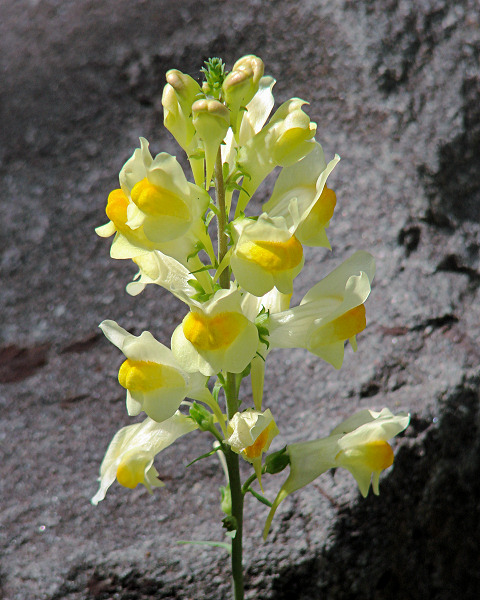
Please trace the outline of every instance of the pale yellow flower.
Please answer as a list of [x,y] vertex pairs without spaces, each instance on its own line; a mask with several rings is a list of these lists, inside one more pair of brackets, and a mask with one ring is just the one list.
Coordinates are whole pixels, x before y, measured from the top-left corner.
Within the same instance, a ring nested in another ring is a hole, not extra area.
[[92,504],[97,505],[99,501],[103,500],[108,489],[116,479],[122,486],[132,489],[139,484],[143,484],[151,494],[153,487],[163,487],[164,483],[158,478],[158,472],[153,465],[155,455],[170,445],[180,437],[196,429],[197,425],[189,418],[179,412],[177,412],[167,420],[159,423],[149,418],[140,423],[130,425],[119,430],[112,439],[101,465],[99,478],[100,484],[99,490],[91,500]]
[[182,322],[174,331],[171,344],[174,355],[185,370],[190,371],[196,371],[209,376],[222,371],[240,373],[246,368],[256,353],[258,342],[258,334],[256,326],[243,313],[241,307],[241,292],[232,284],[229,290],[219,289],[211,299],[203,303],[190,301],[191,309]]
[[272,315],[269,322],[270,330],[269,340],[273,348],[288,348],[303,347],[339,369],[343,362],[345,341],[349,340],[355,352],[356,349],[356,335],[365,329],[366,323],[364,303],[369,295],[375,271],[375,261],[368,252],[358,251],[326,277],[310,289],[299,305],[288,310]]
[[156,340],[149,332],[145,331],[138,337],[131,334],[121,327],[114,321],[106,321],[101,322],[100,327],[107,338],[125,354],[126,359],[121,365],[118,376],[119,383],[127,390],[127,397],[126,402],[128,414],[132,416],[138,415],[142,410],[151,418],[157,422],[161,422],[171,417],[179,407],[181,403],[187,396],[194,399],[201,399],[205,389],[207,378],[199,373],[188,373],[183,370],[174,357],[172,351]]
[[253,465],[259,482],[261,482],[261,476],[262,454],[268,450],[272,441],[279,431],[269,408],[263,412],[251,409],[247,409],[242,412],[236,412],[228,424],[227,431],[228,436],[224,442],[230,445],[231,449]]
[[280,503],[291,493],[307,485],[330,468],[343,467],[350,471],[356,480],[362,495],[366,498],[371,482],[374,494],[379,495],[379,479],[381,472],[391,466],[394,458],[393,451],[388,441],[397,435],[407,427],[409,422],[409,415],[405,413],[394,415],[385,407],[381,412],[363,410],[349,418],[334,429],[328,437],[306,442],[288,445],[286,450],[290,460],[290,474],[280,490],[269,513],[264,531],[264,539],[267,534],[274,515]]
[[297,239],[304,245],[330,247],[325,230],[328,226],[336,204],[336,196],[332,189],[326,188],[326,180],[340,159],[337,154],[327,165],[322,148],[316,141],[313,150],[303,159],[291,166],[283,168],[276,181],[272,195],[268,202],[263,205],[263,210],[271,217],[281,216],[285,218],[288,226]]
[[303,112],[302,107],[306,102],[297,98],[293,98],[280,106],[265,127],[239,148],[237,160],[239,165],[246,174],[242,183],[243,189],[238,198],[235,216],[239,216],[246,206],[250,197],[264,178],[277,166],[285,167],[292,165],[314,150],[314,137],[316,130],[316,124],[311,122],[309,117]]
[[206,233],[202,218],[211,199],[205,190],[187,181],[180,165],[173,156],[166,153],[160,153],[153,159],[148,149],[148,143],[144,138],[140,138],[141,147],[136,149],[133,155],[124,165],[119,176],[121,188],[113,191],[109,197],[106,212],[111,221],[95,230],[99,236],[106,237],[116,233],[111,249],[111,256],[115,258],[135,258],[157,249],[178,259],[189,254],[197,240],[205,242]]
[[265,296],[274,286],[284,294],[291,294],[293,290],[293,280],[300,272],[304,263],[303,249],[301,244],[288,228],[285,219],[281,217],[271,218],[264,213],[256,220],[241,218],[233,221],[234,246],[230,261],[233,272],[238,283],[243,289],[256,296]]

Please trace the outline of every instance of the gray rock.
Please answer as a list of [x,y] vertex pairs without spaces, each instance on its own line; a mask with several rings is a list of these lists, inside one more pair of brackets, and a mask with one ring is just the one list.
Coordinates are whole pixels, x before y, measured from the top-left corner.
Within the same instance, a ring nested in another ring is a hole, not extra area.
[[[315,1],[167,2],[19,0],[2,2],[0,25],[0,173],[2,179],[0,381],[2,418],[0,595],[7,600],[229,598],[229,558],[219,549],[176,545],[176,539],[222,539],[218,501],[221,475],[213,457],[185,470],[186,463],[210,448],[205,436],[192,435],[163,453],[158,468],[167,486],[150,497],[145,491],[113,488],[96,509],[89,503],[104,450],[115,431],[129,422],[116,376],[121,357],[97,332],[98,322],[110,317],[137,334],[147,328],[166,344],[184,309],[163,290],[150,289],[133,299],[123,289],[136,270],[128,263],[109,259],[107,242],[96,237],[92,229],[103,222],[106,196],[117,184],[117,173],[143,134],[154,150],[181,154],[162,125],[161,97],[165,70],[174,67],[193,74],[209,56],[222,56],[229,66],[246,52],[260,55],[276,80],[277,103],[296,95],[306,99],[327,157],[338,152],[343,158],[331,178],[339,203],[329,231],[334,252],[308,251],[306,268],[297,283],[296,297],[357,249],[367,249],[377,257],[377,277],[367,307],[368,328],[359,338],[359,353],[349,351],[339,373],[302,351],[272,353],[268,360],[266,403],[275,412],[284,443],[327,434],[342,418],[363,407],[411,411],[412,424],[398,443],[394,468],[382,480],[380,497],[361,499],[350,475],[337,471],[289,497],[279,509],[266,545],[260,541],[266,509],[249,498],[246,506],[246,598],[266,599],[418,598],[477,599],[480,575],[479,487],[480,237],[480,35],[478,1],[392,0],[332,3]],[[281,477],[265,479],[267,496],[275,494]]]

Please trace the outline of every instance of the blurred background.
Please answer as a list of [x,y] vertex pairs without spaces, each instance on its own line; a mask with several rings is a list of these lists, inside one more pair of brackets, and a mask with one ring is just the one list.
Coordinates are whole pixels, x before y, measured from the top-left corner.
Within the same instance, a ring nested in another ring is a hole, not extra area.
[[[0,495],[0,597],[8,600],[229,598],[229,559],[221,549],[176,545],[176,539],[223,539],[218,487],[223,484],[215,456],[186,469],[187,463],[210,447],[206,436],[192,434],[161,454],[156,466],[167,486],[150,497],[144,488],[129,491],[114,485],[98,508],[90,505],[101,460],[112,435],[130,421],[116,376],[123,357],[99,332],[98,323],[111,318],[136,335],[147,328],[165,345],[186,309],[156,285],[132,299],[124,290],[136,271],[132,262],[109,259],[109,241],[96,237],[93,228],[106,222],[105,207],[108,193],[118,186],[118,172],[144,135],[153,153],[168,151],[183,161],[182,152],[162,125],[161,96],[167,69],[177,68],[196,77],[205,59],[219,55],[229,67],[245,53],[262,57],[266,73],[276,77],[276,105],[294,96],[305,99],[328,161],[336,152],[343,158],[328,182],[337,193],[337,207],[328,232],[333,250],[309,249],[304,271],[296,281],[295,299],[357,249],[369,250],[377,259],[377,274],[367,308],[367,326],[355,355],[348,347],[341,372],[300,350],[269,354],[264,405],[272,409],[282,434],[273,446],[327,435],[336,424],[360,408],[409,410],[413,423],[398,442],[395,466],[382,480],[380,497],[361,498],[349,473],[328,474],[281,504],[266,544],[260,540],[267,509],[252,498],[247,502],[245,556],[247,599],[477,599],[480,580],[480,442],[479,421],[480,343],[480,14],[478,0],[298,0],[208,0],[1,0],[0,5],[0,404]],[[265,480],[267,495],[274,496],[284,478],[284,474]],[[271,180],[255,195],[254,208],[267,199]]]

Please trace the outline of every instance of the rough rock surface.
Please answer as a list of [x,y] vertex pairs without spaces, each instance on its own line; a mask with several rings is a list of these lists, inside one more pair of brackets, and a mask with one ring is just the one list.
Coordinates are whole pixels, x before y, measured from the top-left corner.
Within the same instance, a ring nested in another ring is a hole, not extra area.
[[[219,470],[213,458],[185,470],[186,463],[209,447],[204,437],[193,435],[163,453],[159,471],[168,485],[151,497],[143,490],[128,492],[115,485],[97,509],[89,504],[103,452],[114,431],[129,422],[115,374],[122,357],[96,332],[99,321],[110,317],[136,333],[148,327],[165,344],[184,309],[160,289],[148,289],[138,298],[130,298],[123,289],[135,271],[130,264],[108,258],[108,243],[94,236],[93,227],[103,223],[106,194],[117,185],[116,174],[143,134],[154,151],[177,152],[173,139],[163,131],[160,99],[166,70],[173,67],[194,74],[208,56],[221,55],[230,66],[241,54],[257,53],[277,80],[276,102],[295,96],[306,98],[327,158],[338,152],[343,159],[331,179],[340,201],[329,232],[334,252],[311,251],[298,285],[298,295],[356,249],[369,249],[378,259],[377,277],[367,309],[368,327],[339,373],[303,351],[270,354],[265,403],[274,411],[286,442],[326,434],[338,421],[361,407],[411,410],[413,422],[398,444],[394,469],[381,482],[381,496],[361,499],[350,476],[338,471],[288,498],[280,508],[267,543],[259,541],[266,510],[252,500],[247,503],[246,577],[247,599],[477,599],[480,582],[480,456],[479,377],[480,349],[480,14],[478,0],[259,1],[183,0],[178,1],[4,0],[0,8],[0,172],[2,180],[0,330],[1,544],[0,596],[6,600],[229,598],[229,562],[222,550],[174,544],[177,539],[222,539],[218,505]],[[272,496],[280,481],[270,479],[266,492]]]

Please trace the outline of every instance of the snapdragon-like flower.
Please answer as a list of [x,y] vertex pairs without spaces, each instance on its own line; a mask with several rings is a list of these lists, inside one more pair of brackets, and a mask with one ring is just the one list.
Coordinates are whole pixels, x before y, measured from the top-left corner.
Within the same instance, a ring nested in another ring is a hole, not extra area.
[[290,348],[303,347],[339,369],[343,363],[344,353],[344,342],[348,340],[356,351],[356,335],[365,329],[366,323],[364,303],[369,295],[375,271],[375,261],[368,252],[358,251],[317,284],[311,288],[298,306],[271,316],[269,341],[274,348]]
[[277,180],[271,197],[267,203],[263,205],[263,210],[271,217],[283,216],[286,220],[289,227],[300,243],[310,246],[320,246],[331,248],[325,231],[333,214],[336,203],[336,196],[334,191],[326,187],[326,180],[340,159],[338,155],[327,165],[321,145],[315,142],[313,150],[305,157],[293,165],[282,169]]
[[256,220],[245,218],[236,219],[233,224],[234,239],[235,243],[231,257],[231,267],[237,281],[242,288],[256,296],[265,296],[274,286],[282,293],[290,295],[293,291],[293,280],[303,267],[304,262],[303,249],[301,244],[288,228],[285,219],[281,217],[271,218],[264,213]]
[[112,258],[134,258],[156,249],[177,257],[182,257],[193,248],[196,240],[205,238],[205,228],[201,219],[211,199],[205,190],[187,181],[181,167],[174,157],[166,153],[160,153],[153,159],[148,149],[148,143],[144,138],[140,138],[141,146],[125,164],[119,175],[121,189],[115,190],[110,194],[106,211],[111,221],[95,231],[104,238],[116,233],[111,250]]
[[298,98],[294,98],[281,105],[272,117],[267,125],[238,150],[238,163],[243,172],[247,174],[244,178],[241,191],[238,199],[235,216],[239,216],[245,209],[250,197],[268,174],[277,166],[285,167],[292,165],[305,156],[314,149],[314,136],[316,132],[316,126],[301,108],[306,102]]
[[269,408],[263,412],[251,409],[248,409],[242,412],[237,412],[228,423],[226,443],[230,445],[231,449],[253,465],[259,482],[261,481],[261,474],[262,454],[268,450],[272,441],[279,431]]
[[190,301],[191,309],[182,322],[174,331],[171,344],[174,355],[185,370],[192,372],[198,371],[203,374],[209,376],[222,371],[240,373],[247,367],[257,351],[258,339],[258,332],[256,326],[243,313],[241,307],[241,292],[232,284],[229,290],[223,289],[217,291],[211,299],[203,303]]
[[106,492],[116,479],[120,485],[132,489],[139,484],[143,484],[151,494],[153,487],[163,487],[164,483],[158,478],[158,472],[153,465],[155,455],[170,445],[180,437],[198,428],[193,420],[178,412],[177,412],[167,420],[160,423],[148,418],[142,422],[127,426],[119,430],[112,439],[101,465],[99,478],[100,484],[99,490],[91,500],[92,504],[96,505],[105,498]]
[[146,237],[153,242],[167,242],[185,235],[204,213],[210,201],[208,193],[198,186],[187,181],[182,168],[174,157],[166,153],[162,152],[153,159],[148,148],[148,143],[144,138],[140,138],[141,147],[135,150],[134,154],[125,164],[120,173],[120,183],[123,191],[132,201],[129,205],[127,211],[128,220],[127,225],[133,229],[143,226]]
[[139,267],[139,271],[132,282],[127,285],[126,290],[130,295],[135,296],[141,293],[148,284],[156,284],[166,289],[178,298],[187,304],[196,291],[189,283],[192,279],[192,273],[184,266],[174,258],[164,254],[159,251],[155,251],[142,256],[134,258],[133,261]]
[[204,392],[207,379],[198,373],[187,374],[174,358],[172,351],[156,340],[149,332],[145,331],[138,337],[131,334],[121,327],[115,321],[104,321],[99,325],[107,338],[125,354],[126,359],[121,365],[118,376],[119,383],[127,390],[127,398],[126,402],[128,414],[132,416],[138,415],[142,410],[151,418],[158,422],[165,421],[173,415],[187,396],[194,399],[201,399]]
[[330,468],[343,467],[350,471],[356,480],[362,495],[366,498],[371,484],[375,494],[379,495],[379,479],[381,472],[393,464],[394,456],[393,451],[388,441],[404,430],[408,425],[410,416],[404,412],[394,415],[385,407],[381,412],[363,410],[357,413],[336,427],[327,438],[287,445],[287,451],[290,461],[290,474],[277,495],[267,519],[264,531],[264,539],[268,533],[273,517],[280,503],[291,493],[309,484]]

